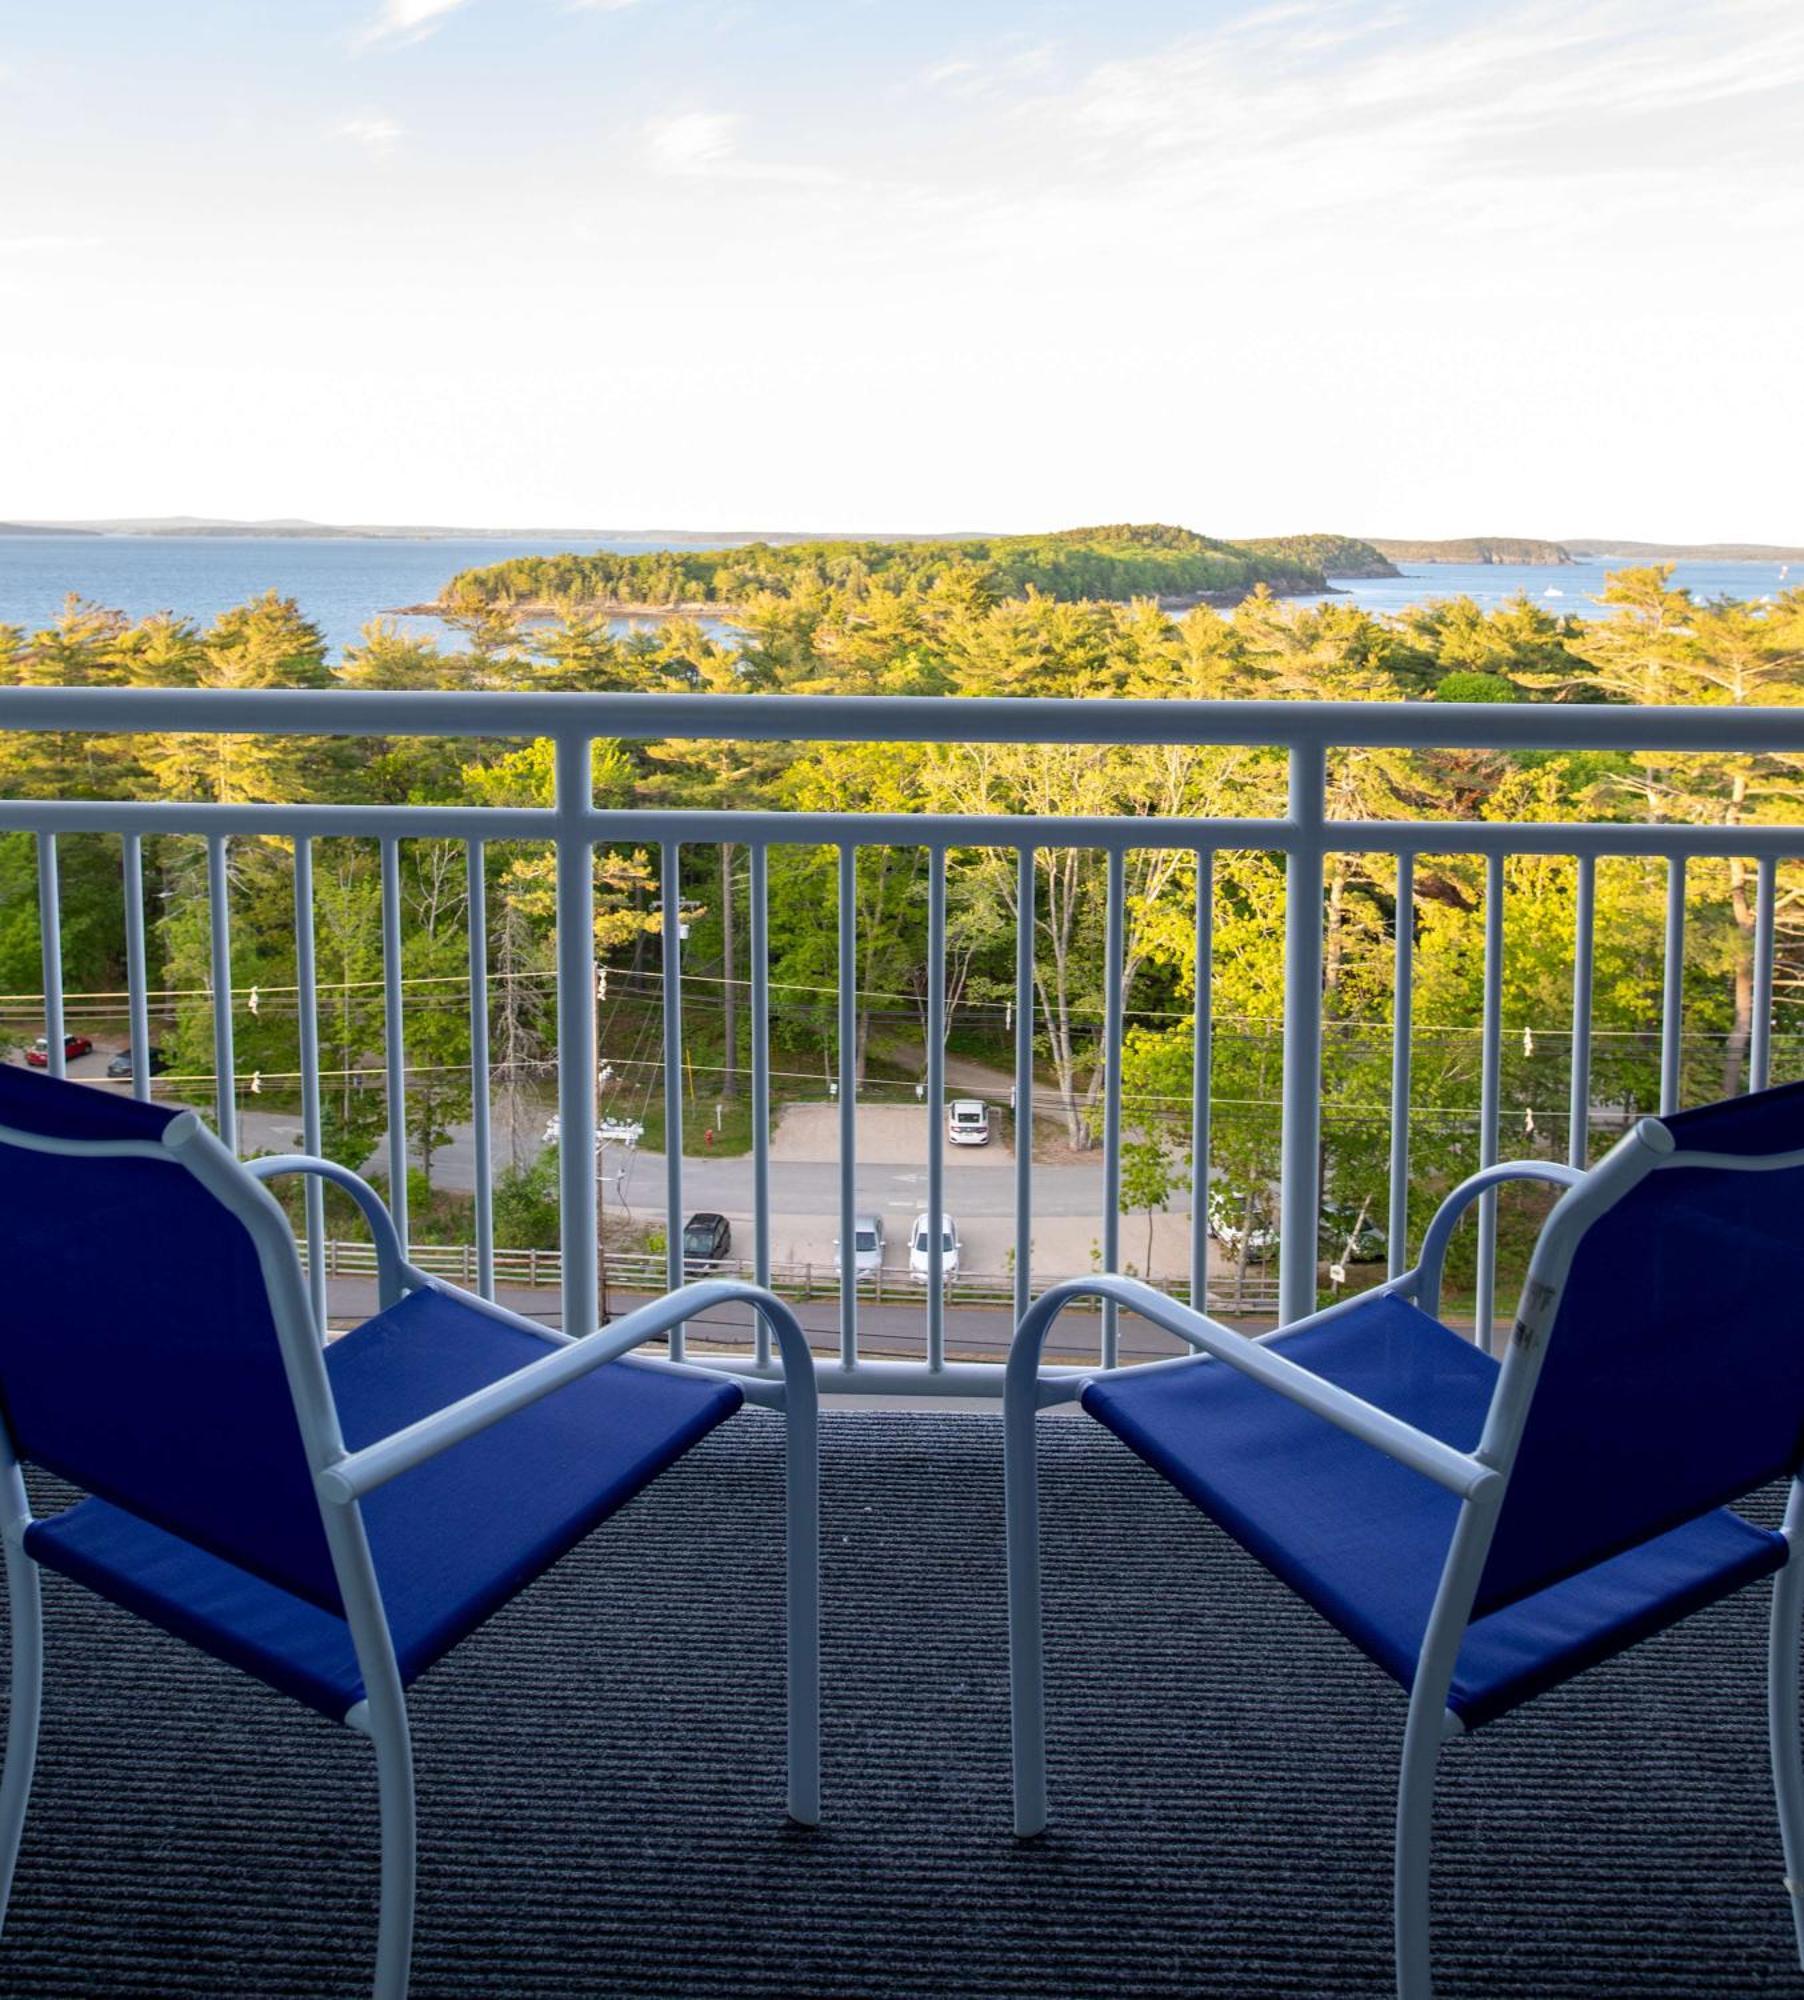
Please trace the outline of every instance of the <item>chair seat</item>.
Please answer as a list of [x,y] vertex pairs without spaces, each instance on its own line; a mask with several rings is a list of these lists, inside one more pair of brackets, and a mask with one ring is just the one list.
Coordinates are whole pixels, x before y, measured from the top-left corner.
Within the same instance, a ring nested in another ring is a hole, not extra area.
[[[1124,1371],[1095,1379],[1083,1391],[1081,1404],[1406,1687],[1410,1686],[1460,1504],[1452,1494],[1224,1363],[1203,1359],[1184,1366]],[[1783,1565],[1787,1543],[1728,1510],[1717,1510],[1475,1621],[1467,1628],[1448,1703],[1470,1729]],[[1379,1296],[1333,1321],[1271,1342],[1286,1358],[1463,1451],[1478,1443],[1497,1374],[1496,1362],[1405,1301]]]
[[[379,1488],[363,1502],[363,1515],[403,1683],[409,1683],[742,1405],[742,1391],[731,1381],[679,1375],[624,1361],[603,1366]],[[346,1622],[106,1502],[90,1498],[29,1528],[25,1545],[34,1558],[331,1717],[340,1718],[365,1695]],[[448,1294],[421,1289],[328,1347],[326,1362],[347,1447],[355,1450],[526,1366],[551,1351],[545,1343]]]

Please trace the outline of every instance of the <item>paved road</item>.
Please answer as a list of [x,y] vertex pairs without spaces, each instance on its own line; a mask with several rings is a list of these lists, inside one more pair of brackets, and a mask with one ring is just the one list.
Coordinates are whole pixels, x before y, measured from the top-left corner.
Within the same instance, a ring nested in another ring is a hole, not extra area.
[[[831,1268],[839,1218],[838,1106],[804,1103],[786,1108],[771,1148],[772,1254],[778,1263]],[[856,1210],[883,1218],[887,1269],[904,1277],[909,1224],[927,1205],[928,1112],[922,1106],[859,1105]],[[1001,1133],[983,1148],[944,1146],[944,1206],[958,1228],[966,1271],[1005,1273],[1014,1250],[1015,1160]],[[1081,1164],[1037,1164],[1033,1176],[1034,1272],[1040,1278],[1091,1270],[1100,1254],[1103,1206],[1101,1155]],[[728,1217],[740,1244],[748,1243],[755,1200],[751,1157],[718,1158],[703,1152],[682,1161],[681,1211],[714,1210]],[[610,1146],[602,1154],[605,1206],[610,1216],[666,1222],[669,1197],[666,1156]],[[299,1114],[263,1109],[240,1094],[239,1145],[245,1153],[301,1150]],[[491,1148],[496,1167],[541,1151],[547,1107],[534,1099],[510,1119],[506,1104],[497,1105]],[[1151,1268],[1163,1276],[1182,1276],[1189,1269],[1189,1195],[1180,1190],[1154,1222]],[[471,1192],[477,1179],[472,1127],[463,1123],[434,1158],[434,1182],[448,1190]],[[1123,1256],[1137,1268],[1147,1259],[1144,1219],[1122,1219]],[[112,1050],[107,1046],[69,1065],[72,1078],[99,1081]],[[377,1147],[365,1169],[386,1169],[386,1147]]]
[[[900,1107],[860,1106],[858,1207],[912,1215],[925,1205],[925,1114]],[[773,1150],[774,1203],[790,1213],[838,1214],[837,1112],[822,1106],[796,1106],[786,1115]],[[982,1149],[946,1146],[944,1187],[948,1206],[959,1218],[1014,1216],[1014,1160],[1001,1139]],[[704,1152],[683,1157],[683,1207],[750,1215],[753,1173],[751,1157],[715,1158]],[[1096,1218],[1103,1207],[1101,1155],[1081,1165],[1037,1165],[1032,1180],[1036,1216]],[[622,1192],[635,1215],[663,1216],[667,1184],[665,1155],[609,1147],[604,1153],[604,1171],[611,1177],[626,1172]],[[240,1098],[240,1147],[247,1152],[298,1149],[301,1119],[295,1111],[266,1111]],[[476,1185],[473,1128],[461,1123],[434,1160],[434,1181],[446,1189],[468,1192]],[[912,1116],[921,1126],[915,1163],[899,1157],[892,1126]],[[520,1154],[531,1159],[542,1147],[543,1118],[536,1110],[520,1120]],[[69,1064],[71,1078],[101,1081],[111,1047]],[[511,1139],[498,1106],[491,1152],[498,1167],[513,1158]],[[1171,1197],[1170,1213],[1188,1214],[1189,1196],[1180,1190]],[[386,1167],[386,1154],[379,1148],[368,1165]]]
[[[926,1349],[923,1304],[861,1305],[859,1316],[859,1353],[870,1359],[924,1360]],[[1004,1359],[1013,1319],[1007,1310],[955,1307],[946,1313],[947,1354],[953,1360],[998,1362]],[[1047,1360],[1066,1365],[1081,1365],[1098,1360],[1099,1318],[1074,1310],[1055,1327],[1046,1347]],[[376,1311],[375,1286],[369,1279],[336,1279],[330,1286],[329,1307],[334,1327],[352,1326]],[[1128,1314],[1119,1320],[1122,1358],[1135,1361],[1159,1359],[1184,1351],[1180,1343]],[[734,1311],[712,1315],[691,1325],[691,1341],[694,1348],[750,1346],[751,1314]],[[838,1354],[838,1302],[825,1299],[799,1304],[796,1308],[815,1351],[824,1358]],[[501,1287],[498,1302],[553,1326],[560,1320],[558,1293],[545,1288]],[[644,1295],[613,1291],[609,1299],[615,1317],[644,1301]],[[1248,1322],[1248,1331],[1263,1331],[1265,1322]]]

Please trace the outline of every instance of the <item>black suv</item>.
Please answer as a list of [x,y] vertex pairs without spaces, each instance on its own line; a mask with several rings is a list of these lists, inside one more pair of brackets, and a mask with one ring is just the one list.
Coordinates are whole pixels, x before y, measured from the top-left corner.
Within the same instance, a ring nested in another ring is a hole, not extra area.
[[[128,1047],[122,1049],[109,1060],[106,1070],[107,1077],[111,1079],[129,1079],[133,1073],[132,1050]],[[148,1075],[155,1076],[165,1072],[167,1065],[162,1050],[154,1046],[146,1049],[146,1070]]]
[[730,1250],[731,1230],[727,1218],[716,1212],[702,1211],[691,1215],[683,1229],[683,1254],[686,1263],[715,1263],[725,1258]]

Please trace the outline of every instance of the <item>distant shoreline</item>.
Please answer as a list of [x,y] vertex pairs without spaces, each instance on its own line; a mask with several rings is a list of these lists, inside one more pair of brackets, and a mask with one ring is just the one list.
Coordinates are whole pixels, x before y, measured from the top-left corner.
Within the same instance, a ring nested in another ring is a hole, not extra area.
[[[536,543],[550,551],[576,544],[597,544],[606,549],[637,548],[712,551],[750,546],[791,547],[810,543],[879,540],[896,543],[995,541],[1008,538],[991,531],[893,531],[880,536],[840,531],[452,527],[438,524],[333,524],[294,519],[252,520],[175,516],[58,520],[0,519],[0,538],[152,539],[286,542]],[[1804,564],[1804,546],[1740,541],[1668,543],[1629,537],[1480,537],[1424,538],[1380,536],[1362,538],[1392,562],[1411,566],[1562,566],[1607,560],[1633,564],[1664,561]],[[672,615],[672,606],[624,609],[622,615]],[[1350,570],[1331,572],[1352,578],[1383,573]],[[1241,544],[1255,546],[1273,538],[1240,537]],[[422,607],[411,606],[402,615],[425,615]]]

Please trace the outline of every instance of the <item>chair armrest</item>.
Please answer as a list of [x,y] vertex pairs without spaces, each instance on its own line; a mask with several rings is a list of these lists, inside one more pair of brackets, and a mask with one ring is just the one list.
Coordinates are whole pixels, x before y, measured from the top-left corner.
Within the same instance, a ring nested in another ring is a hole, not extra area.
[[404,1292],[407,1271],[396,1226],[380,1196],[357,1174],[336,1162],[316,1156],[293,1154],[264,1157],[244,1162],[245,1170],[260,1181],[295,1173],[310,1174],[337,1185],[351,1195],[361,1211],[370,1230],[377,1259],[379,1308],[385,1310],[397,1303]]
[[1496,1164],[1468,1177],[1445,1198],[1427,1228],[1417,1271],[1416,1297],[1423,1311],[1438,1317],[1440,1288],[1446,1250],[1454,1230],[1472,1201],[1510,1180],[1540,1179],[1568,1189],[1586,1178],[1583,1171],[1561,1163],[1532,1160],[1518,1160]]
[[[1039,1355],[1048,1330],[1065,1306],[1080,1298],[1111,1299],[1191,1344],[1205,1356],[1237,1370],[1466,1499],[1490,1499],[1501,1491],[1502,1475],[1493,1468],[1296,1364],[1268,1343],[1255,1340],[1137,1280],[1108,1275],[1074,1279],[1051,1288],[1031,1305],[1012,1342],[1005,1378],[1005,1408],[1038,1398]],[[1171,1371],[1199,1365],[1189,1357],[1149,1365]]]
[[[455,1445],[705,1311],[726,1303],[750,1303],[766,1316],[777,1335],[786,1395],[795,1401],[793,1415],[811,1423],[817,1394],[813,1357],[798,1319],[786,1304],[761,1287],[735,1280],[710,1280],[687,1285],[620,1318],[607,1327],[554,1346],[538,1360],[342,1458],[317,1474],[317,1485],[323,1499],[344,1506]],[[506,1323],[518,1323],[518,1317],[461,1293],[466,1302]]]

